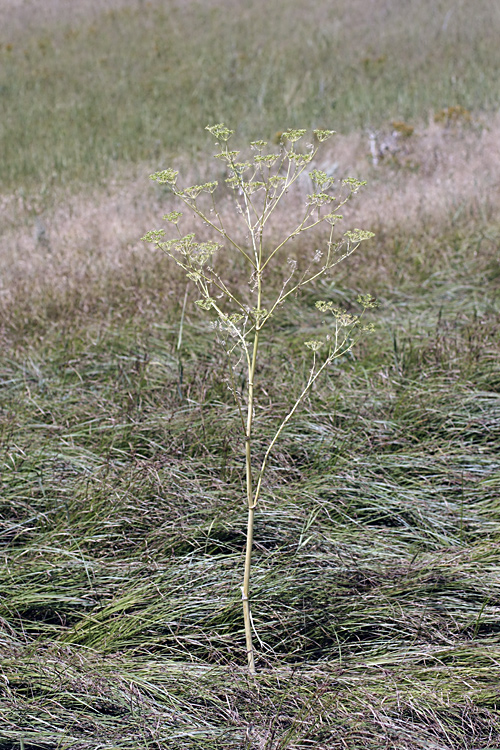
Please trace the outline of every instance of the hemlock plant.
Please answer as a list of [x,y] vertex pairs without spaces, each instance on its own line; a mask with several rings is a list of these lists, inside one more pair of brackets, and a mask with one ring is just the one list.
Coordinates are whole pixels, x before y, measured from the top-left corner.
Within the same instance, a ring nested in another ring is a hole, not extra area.
[[[314,384],[329,365],[352,348],[362,332],[372,328],[361,324],[361,318],[335,306],[331,300],[317,300],[316,305],[318,312],[329,319],[329,333],[303,342],[310,355],[309,375],[289,411],[281,416],[262,458],[257,462],[252,451],[255,423],[256,385],[255,379],[263,333],[272,325],[273,314],[293,295],[332,271],[335,266],[354,252],[361,242],[374,236],[371,232],[358,229],[346,231],[337,240],[335,227],[342,218],[338,211],[365,183],[353,178],[337,180],[314,167],[309,173],[312,189],[293,229],[277,240],[271,236],[271,218],[280,204],[285,202],[290,189],[312,162],[321,144],[334,134],[329,130],[313,130],[314,142],[300,150],[296,145],[306,134],[306,130],[289,130],[281,135],[279,150],[269,154],[265,140],[250,143],[252,158],[239,162],[239,152],[229,148],[228,143],[233,133],[223,123],[206,128],[215,138],[219,152],[214,156],[225,164],[226,184],[233,192],[236,215],[245,232],[245,243],[231,230],[227,230],[216,198],[218,183],[214,181],[182,188],[177,185],[178,172],[172,169],[157,172],[150,177],[160,185],[167,186],[182,203],[207,226],[215,239],[198,241],[193,233],[183,235],[180,229],[181,212],[173,211],[162,218],[176,227],[177,237],[167,240],[163,229],[150,231],[143,238],[161,250],[180,266],[200,294],[196,304],[211,316],[217,339],[227,355],[231,390],[238,408],[245,459],[246,500],[248,516],[242,598],[249,673],[255,674],[255,656],[252,638],[253,626],[250,605],[250,580],[253,540],[254,516],[261,496],[263,479],[270,455],[279,437]],[[296,260],[290,258],[284,263],[282,250],[287,243],[322,224],[330,227],[323,253],[317,250],[305,271],[299,269]],[[243,260],[248,280],[245,292],[224,278],[216,267],[216,255],[221,252],[237,254]],[[235,386],[235,372],[242,362],[247,376],[243,394]],[[375,305],[369,294],[359,296],[357,301],[363,311]],[[281,274],[281,287],[269,282]]]

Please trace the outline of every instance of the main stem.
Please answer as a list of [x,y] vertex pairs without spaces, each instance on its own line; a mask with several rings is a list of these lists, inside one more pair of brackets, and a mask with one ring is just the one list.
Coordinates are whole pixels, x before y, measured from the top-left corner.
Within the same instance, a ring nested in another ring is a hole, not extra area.
[[248,513],[244,576],[242,591],[242,596],[245,632],[248,665],[250,674],[256,674],[252,634],[252,628],[249,595],[249,590],[253,540],[254,512],[255,508],[252,481],[251,441],[254,404],[254,381],[259,340],[260,324],[259,314],[261,307],[261,279],[259,273],[258,282],[257,313],[252,355],[249,365],[248,376],[248,407],[245,440],[246,472],[246,481]]
[[254,502],[252,480],[251,441],[254,395],[254,380],[258,346],[259,331],[256,327],[253,345],[253,351],[249,371],[248,394],[248,408],[245,441],[246,469],[246,480],[248,512],[244,576],[242,591],[242,595],[245,631],[248,664],[250,673],[255,674],[255,666],[253,646],[249,596],[249,588],[253,541],[254,509]]

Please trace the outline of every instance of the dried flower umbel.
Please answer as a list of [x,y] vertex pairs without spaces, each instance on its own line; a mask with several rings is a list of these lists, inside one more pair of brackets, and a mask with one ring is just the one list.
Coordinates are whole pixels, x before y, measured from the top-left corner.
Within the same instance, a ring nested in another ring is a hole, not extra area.
[[[255,382],[262,332],[269,325],[275,312],[289,297],[322,277],[355,251],[361,242],[374,236],[371,232],[358,229],[347,231],[338,239],[334,239],[335,226],[343,217],[337,212],[365,183],[351,177],[338,181],[315,167],[308,173],[312,187],[294,229],[270,246],[266,232],[277,206],[286,199],[289,190],[312,162],[320,145],[334,134],[331,130],[313,130],[314,142],[301,151],[295,146],[306,134],[305,130],[290,130],[280,134],[280,149],[268,154],[266,141],[258,140],[250,143],[253,159],[238,161],[239,152],[227,146],[233,132],[222,123],[206,128],[214,137],[220,150],[215,157],[225,163],[227,173],[226,184],[233,191],[236,215],[243,224],[248,241],[243,243],[227,230],[216,201],[217,181],[182,188],[177,185],[178,172],[172,169],[157,172],[150,177],[159,184],[168,186],[175,196],[212,231],[218,241],[198,241],[193,233],[182,235],[180,225],[182,214],[175,210],[163,218],[177,228],[178,237],[166,240],[164,229],[149,231],[143,239],[155,245],[179,265],[198,290],[200,297],[195,303],[213,317],[212,324],[230,362],[231,389],[238,407],[245,453],[248,518],[242,597],[249,672],[256,673],[250,606],[250,577],[253,541],[254,515],[261,496],[262,483],[269,457],[279,437],[312,386],[329,365],[352,348],[362,332],[371,328],[361,324],[361,317],[335,307],[331,301],[318,301],[316,305],[319,312],[330,317],[329,332],[303,343],[312,357],[308,378],[289,411],[282,416],[258,466],[251,451],[254,434]],[[321,225],[331,226],[324,250],[316,250],[306,271],[298,270],[297,263],[291,258],[286,265],[280,290],[274,292],[265,285],[275,264],[282,264],[280,251],[291,240]],[[215,268],[213,260],[217,252],[237,253],[244,259],[250,281],[247,295],[243,298]],[[246,373],[246,388],[243,394],[234,387],[234,367],[244,361]],[[357,298],[362,311],[375,305],[369,294]]]

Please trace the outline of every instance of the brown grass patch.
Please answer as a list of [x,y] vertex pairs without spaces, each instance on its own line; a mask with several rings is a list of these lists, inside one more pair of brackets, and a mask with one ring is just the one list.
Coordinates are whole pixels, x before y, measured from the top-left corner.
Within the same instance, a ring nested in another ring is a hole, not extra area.
[[[99,313],[126,308],[134,311],[165,303],[179,292],[179,278],[167,260],[152,252],[140,239],[146,230],[163,225],[161,217],[171,204],[171,198],[148,181],[145,171],[139,170],[127,179],[123,177],[92,193],[61,196],[55,209],[43,212],[37,197],[29,200],[19,194],[3,196],[0,259],[0,310],[4,321],[24,320],[29,329],[30,322],[52,317],[70,319],[76,314]],[[358,226],[371,229],[386,236],[397,230],[408,235],[436,234],[442,225],[462,216],[497,222],[500,202],[500,153],[497,146],[500,135],[500,116],[486,121],[475,120],[474,126],[444,127],[433,122],[405,139],[395,139],[394,150],[383,155],[376,167],[372,161],[368,133],[337,136],[329,149],[320,155],[315,166],[332,172],[340,178],[349,175],[367,179],[369,183],[344,213],[343,228]],[[180,167],[188,182],[203,179],[200,165]],[[297,210],[309,188],[307,177],[297,188],[293,203]],[[285,204],[277,220],[281,228],[294,214]],[[207,177],[221,167],[207,156]],[[229,202],[225,211],[229,222],[235,222]]]

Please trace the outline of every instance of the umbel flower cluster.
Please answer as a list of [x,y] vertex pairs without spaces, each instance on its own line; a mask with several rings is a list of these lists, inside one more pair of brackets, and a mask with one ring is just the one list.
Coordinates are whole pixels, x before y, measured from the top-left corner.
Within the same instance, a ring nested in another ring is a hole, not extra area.
[[[335,134],[330,130],[313,130],[315,145],[310,144],[304,152],[296,150],[295,144],[305,136],[306,131],[297,129],[284,132],[281,136],[281,147],[279,153],[266,153],[267,142],[260,140],[252,142],[253,160],[238,161],[239,151],[229,149],[227,143],[234,132],[222,124],[206,127],[215,138],[220,149],[215,158],[224,161],[227,167],[226,185],[234,191],[236,212],[246,225],[246,233],[250,240],[249,247],[244,247],[226,232],[216,201],[217,181],[181,188],[177,186],[178,171],[170,168],[152,174],[150,178],[160,185],[168,186],[172,192],[194,214],[200,217],[222,241],[197,241],[194,233],[182,235],[179,226],[182,215],[181,211],[172,211],[162,218],[176,227],[179,236],[168,240],[164,229],[149,231],[143,238],[171,257],[184,271],[200,292],[201,298],[195,302],[204,310],[212,310],[223,323],[231,327],[240,324],[240,344],[249,339],[249,322],[261,331],[267,320],[289,295],[320,277],[357,249],[359,243],[372,237],[373,233],[358,229],[346,231],[339,241],[333,241],[333,227],[344,217],[337,211],[366,183],[353,178],[344,178],[336,186],[334,178],[315,168],[308,173],[313,189],[307,196],[304,215],[298,220],[296,228],[266,254],[264,247],[264,232],[273,213],[316,155],[319,145]],[[326,254],[318,250],[314,257],[314,265],[296,280],[296,264],[289,260],[288,268],[295,265],[294,271],[286,280],[279,294],[267,310],[260,303],[249,307],[248,300],[239,300],[214,269],[213,259],[216,252],[225,249],[239,253],[246,259],[257,295],[265,272],[274,258],[287,242],[325,222],[331,226],[330,236],[326,241]],[[327,306],[319,310],[334,312],[339,325],[354,325],[359,319]],[[200,206],[198,199],[203,193],[211,198],[209,211]],[[233,313],[226,312],[219,300],[232,303]],[[340,196],[331,194],[333,186],[340,190]],[[365,299],[360,302],[365,307]]]
[[[262,483],[268,460],[276,442],[308,392],[327,367],[352,348],[363,331],[371,330],[361,322],[364,311],[375,304],[369,294],[359,296],[360,315],[340,309],[327,299],[316,302],[318,313],[329,316],[330,324],[320,327],[328,333],[303,342],[312,359],[307,379],[289,411],[281,416],[263,457],[257,462],[252,451],[252,444],[259,425],[255,423],[255,381],[263,333],[277,310],[307,285],[312,285],[355,251],[361,243],[374,235],[362,229],[352,229],[339,234],[337,225],[342,219],[341,209],[365,183],[355,178],[337,180],[311,165],[320,146],[335,134],[330,130],[314,130],[309,144],[301,147],[306,131],[299,129],[288,130],[281,135],[279,150],[272,150],[264,140],[255,140],[250,145],[248,158],[228,146],[233,132],[222,123],[206,128],[216,140],[217,152],[214,157],[225,165],[225,187],[214,181],[182,188],[178,184],[178,171],[170,168],[151,174],[151,179],[168,189],[213,234],[210,240],[198,240],[193,232],[183,235],[181,230],[182,212],[174,210],[163,217],[178,234],[169,240],[164,229],[150,231],[142,238],[163,252],[182,268],[188,281],[198,290],[197,305],[211,316],[218,340],[227,354],[231,388],[238,408],[245,461],[246,497],[248,521],[242,597],[248,665],[251,673],[255,672],[249,588],[253,539],[253,518],[261,495]],[[271,221],[279,205],[285,203],[293,186],[305,172],[312,187],[292,229],[276,240]],[[317,250],[304,270],[293,257],[283,264],[283,250],[288,243],[322,225],[328,228],[323,250]],[[215,257],[220,253],[233,253],[242,260],[249,283],[233,285],[218,269]],[[225,226],[221,205],[227,198],[228,189],[232,195],[235,214],[243,229],[244,242]],[[246,387],[243,392],[234,387],[234,370],[242,365],[246,373]],[[282,273],[280,285],[268,282]]]

